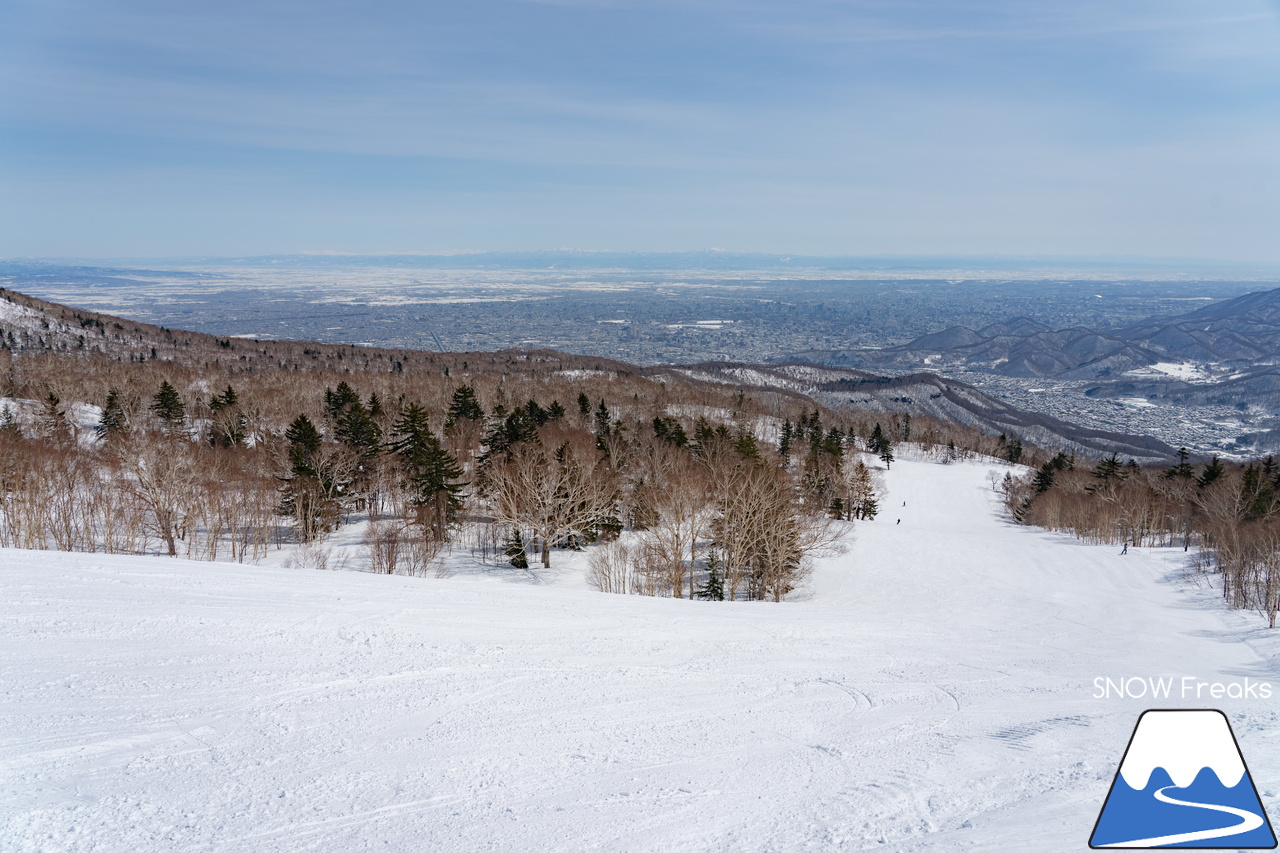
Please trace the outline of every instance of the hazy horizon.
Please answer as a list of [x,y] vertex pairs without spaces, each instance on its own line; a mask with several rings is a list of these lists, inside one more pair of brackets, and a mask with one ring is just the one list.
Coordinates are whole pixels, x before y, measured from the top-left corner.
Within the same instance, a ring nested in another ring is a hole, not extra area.
[[794,274],[836,272],[852,277],[953,276],[957,274],[1013,276],[1030,280],[1068,276],[1118,278],[1269,280],[1280,276],[1280,261],[1228,260],[1215,258],[1116,256],[868,254],[862,255],[813,255],[779,252],[737,252],[720,249],[657,251],[558,248],[523,251],[497,250],[464,250],[441,252],[342,252],[330,251],[228,255],[121,256],[92,257],[0,256],[0,273],[30,265],[55,267],[100,266],[107,269],[175,267],[208,269],[262,265],[284,269],[321,267],[344,268],[398,267],[446,270],[480,269],[522,271],[561,269],[567,271],[611,270],[615,271],[712,273],[725,272]]

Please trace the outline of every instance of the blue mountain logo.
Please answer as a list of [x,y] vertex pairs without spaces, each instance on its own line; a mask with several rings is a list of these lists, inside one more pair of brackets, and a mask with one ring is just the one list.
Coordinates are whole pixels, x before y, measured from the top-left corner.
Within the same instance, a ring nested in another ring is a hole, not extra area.
[[1148,710],[1140,716],[1091,837],[1089,848],[1105,848],[1274,849],[1278,844],[1225,714],[1216,710]]

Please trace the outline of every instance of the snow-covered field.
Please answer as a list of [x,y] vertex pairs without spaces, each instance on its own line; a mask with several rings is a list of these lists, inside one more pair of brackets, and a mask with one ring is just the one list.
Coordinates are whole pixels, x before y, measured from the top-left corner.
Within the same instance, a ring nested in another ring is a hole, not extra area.
[[[848,553],[821,563],[808,588],[787,603],[713,603],[605,595],[585,589],[578,558],[545,573],[477,569],[441,579],[42,552],[0,551],[0,849],[7,851],[576,851],[1083,850],[1139,712],[1149,707],[1221,707],[1230,718],[1265,805],[1280,803],[1280,674],[1273,665],[1277,644],[1256,615],[1224,611],[1217,591],[1183,574],[1182,554],[1094,547],[1001,521],[984,464],[894,463],[880,519],[859,525]],[[1271,681],[1272,699],[1095,699],[1095,677],[1186,676],[1208,682]]]

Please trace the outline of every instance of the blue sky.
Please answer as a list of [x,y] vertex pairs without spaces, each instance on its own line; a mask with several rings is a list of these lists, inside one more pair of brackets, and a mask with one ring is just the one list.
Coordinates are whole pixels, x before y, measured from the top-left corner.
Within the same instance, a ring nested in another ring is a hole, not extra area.
[[683,250],[706,248],[815,254],[930,253],[1183,257],[1280,262],[1280,4],[1274,0],[1042,0],[790,0],[644,0],[469,0],[460,3],[302,0],[0,0],[0,256],[238,255],[304,251],[377,252],[550,249]]

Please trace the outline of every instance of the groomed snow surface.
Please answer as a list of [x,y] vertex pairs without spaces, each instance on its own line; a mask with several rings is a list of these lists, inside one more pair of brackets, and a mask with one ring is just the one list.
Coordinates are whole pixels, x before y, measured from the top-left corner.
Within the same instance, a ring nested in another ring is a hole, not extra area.
[[1083,851],[1139,713],[1149,707],[1221,707],[1229,716],[1263,800],[1272,813],[1280,780],[1277,698],[1210,701],[1094,699],[1094,678],[1188,674],[1204,681],[1280,680],[1272,664],[1275,642],[1256,615],[1223,610],[1218,592],[1185,572],[1182,553],[1094,546],[1001,521],[988,472],[1001,466],[900,461],[893,464],[880,519],[856,525],[849,552],[821,563],[808,587],[787,603],[715,603],[607,595],[584,588],[581,559],[557,552],[551,572],[478,569],[442,579],[43,552],[0,551],[0,849],[7,851],[569,851]]

